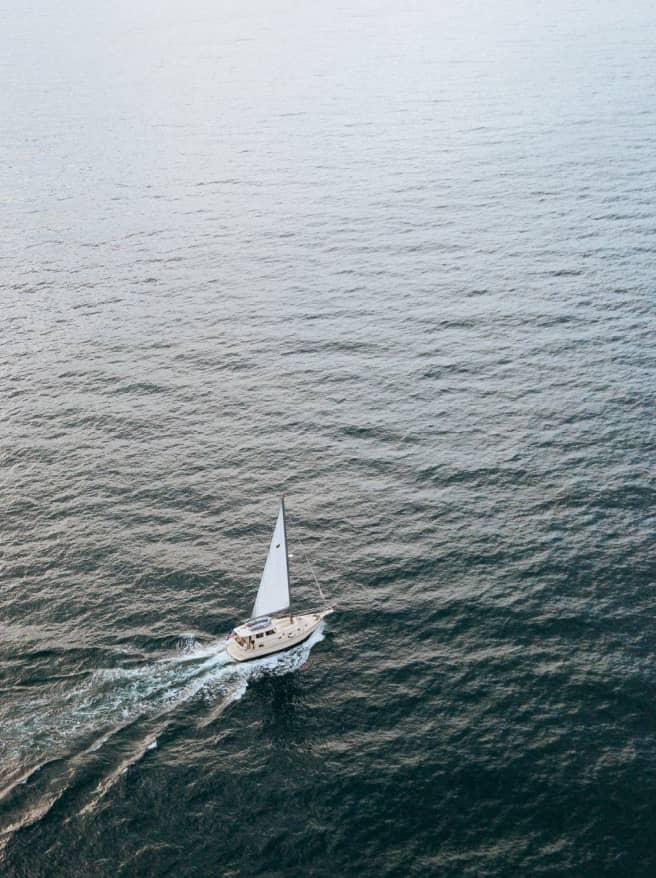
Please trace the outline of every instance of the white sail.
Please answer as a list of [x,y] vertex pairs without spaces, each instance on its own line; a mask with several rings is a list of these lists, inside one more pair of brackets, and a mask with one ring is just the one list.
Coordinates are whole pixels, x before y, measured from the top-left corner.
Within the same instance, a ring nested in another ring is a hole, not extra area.
[[284,516],[284,502],[281,505],[253,610],[253,617],[281,613],[287,610],[290,604],[289,581],[285,521]]

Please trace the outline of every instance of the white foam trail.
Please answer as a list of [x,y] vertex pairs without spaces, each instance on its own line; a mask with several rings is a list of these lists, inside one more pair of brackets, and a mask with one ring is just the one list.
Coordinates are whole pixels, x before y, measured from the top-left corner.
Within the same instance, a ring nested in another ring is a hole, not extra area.
[[[226,651],[224,640],[203,647],[190,639],[181,654],[134,667],[101,668],[95,671],[84,681],[64,691],[56,690],[38,699],[31,698],[12,706],[12,713],[3,717],[3,732],[0,743],[0,757],[8,769],[37,753],[56,753],[76,737],[97,731],[111,734],[117,728],[142,716],[155,716],[169,712],[179,705],[203,694],[209,703],[224,695],[218,708],[243,696],[249,680],[258,678],[264,674],[285,674],[293,671],[306,662],[313,646],[324,638],[321,624],[307,641],[287,651],[243,663],[234,663]],[[95,746],[102,746],[105,737],[101,733]]]
[[[201,728],[214,721],[233,703],[241,699],[247,691],[249,682],[268,674],[282,675],[300,668],[308,659],[312,647],[323,639],[323,623],[305,643],[285,652],[241,664],[232,662],[224,649],[216,655],[210,656],[196,668],[201,672],[182,689],[170,691],[171,708],[192,698],[202,692],[215,703],[208,716],[199,724]],[[100,783],[85,806],[79,811],[81,815],[92,812],[122,774],[143,757],[147,751],[157,747],[157,739],[166,726],[166,720],[150,733],[134,752],[127,757],[108,775]],[[166,708],[160,712],[163,717],[170,712]],[[217,693],[224,697],[216,704]]]
[[206,645],[201,645],[192,637],[181,641],[180,651],[178,655],[163,658],[158,661],[162,663],[176,663],[193,662],[199,658],[212,656],[226,651],[226,643],[225,639]]
[[[35,701],[29,701],[30,717],[19,715],[9,724],[3,722],[3,739],[21,740],[25,749],[17,753],[12,781],[0,792],[0,799],[7,799],[18,787],[26,790],[23,804],[10,807],[5,825],[0,828],[0,864],[7,842],[15,832],[42,819],[72,784],[89,759],[111,739],[143,717],[146,733],[115,766],[109,770],[89,795],[85,795],[77,814],[88,814],[94,810],[120,777],[133,765],[158,746],[158,739],[170,723],[170,714],[179,705],[202,695],[210,706],[199,725],[203,727],[217,720],[230,705],[245,696],[249,682],[265,675],[283,675],[298,669],[308,660],[312,647],[323,639],[323,623],[304,643],[287,651],[244,663],[234,663],[225,650],[224,641],[205,648],[190,644],[189,650],[178,656],[132,668],[98,669],[83,684],[49,699],[41,698],[38,711],[34,713]],[[31,788],[32,781],[47,767],[61,762],[54,784],[42,792]],[[72,755],[69,748],[76,738],[90,732],[97,736]],[[10,760],[4,759],[4,768],[11,769]],[[30,767],[25,759],[40,761]]]

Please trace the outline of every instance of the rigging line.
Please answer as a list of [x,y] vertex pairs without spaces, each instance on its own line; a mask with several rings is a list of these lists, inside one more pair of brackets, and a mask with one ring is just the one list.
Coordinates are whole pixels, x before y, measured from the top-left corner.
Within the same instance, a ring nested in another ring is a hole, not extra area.
[[295,540],[298,540],[300,546],[304,556],[304,558],[311,572],[321,597],[325,602],[326,598],[322,590],[313,568],[307,556],[303,543],[298,535],[295,535]]

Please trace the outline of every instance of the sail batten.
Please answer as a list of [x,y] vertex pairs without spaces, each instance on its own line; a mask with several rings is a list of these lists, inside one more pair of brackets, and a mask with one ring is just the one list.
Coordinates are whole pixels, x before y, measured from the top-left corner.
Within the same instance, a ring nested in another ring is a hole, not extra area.
[[288,610],[290,605],[289,578],[286,533],[284,511],[284,504],[281,503],[268,554],[253,609],[253,617],[282,613]]

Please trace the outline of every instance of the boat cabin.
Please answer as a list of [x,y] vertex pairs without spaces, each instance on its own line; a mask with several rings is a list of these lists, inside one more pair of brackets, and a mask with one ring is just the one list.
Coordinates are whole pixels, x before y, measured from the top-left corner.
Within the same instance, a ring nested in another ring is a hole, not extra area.
[[252,619],[235,628],[233,634],[234,640],[244,649],[251,650],[255,650],[259,647],[263,647],[266,639],[276,634],[273,619],[269,616]]

